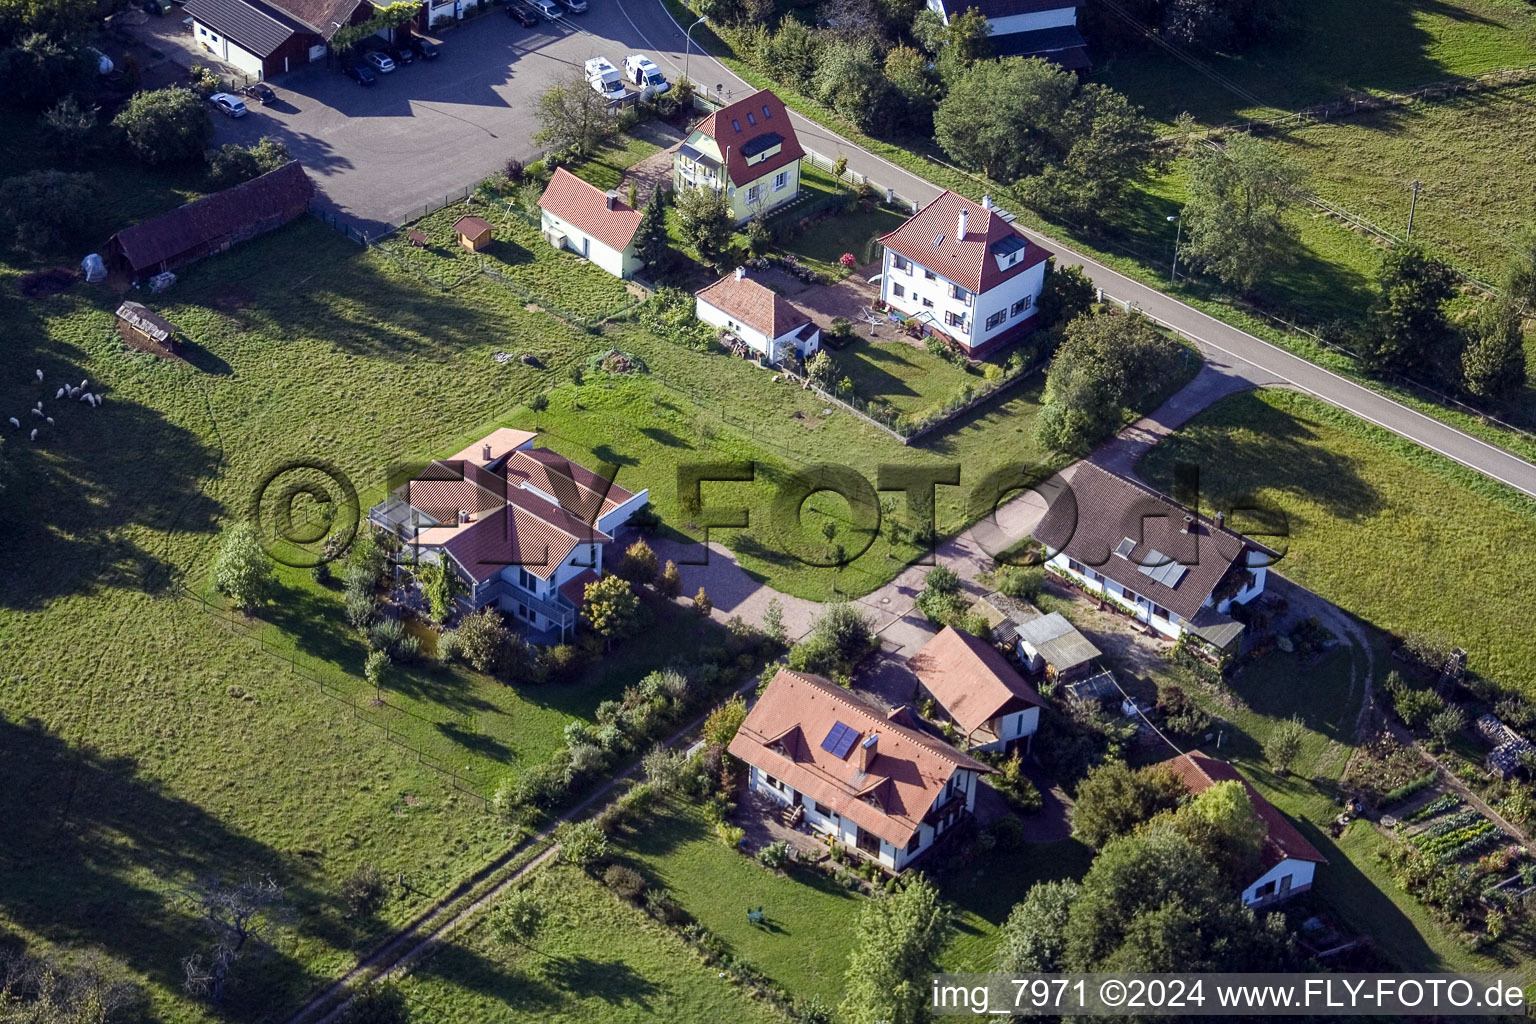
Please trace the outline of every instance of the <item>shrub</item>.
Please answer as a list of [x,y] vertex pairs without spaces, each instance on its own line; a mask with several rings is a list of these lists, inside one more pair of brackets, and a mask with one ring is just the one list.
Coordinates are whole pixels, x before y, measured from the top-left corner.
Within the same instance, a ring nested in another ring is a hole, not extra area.
[[368,629],[367,637],[369,645],[375,650],[385,653],[391,660],[398,660],[397,655],[402,644],[406,638],[405,628],[402,620],[386,617],[371,625]]
[[1404,688],[1394,696],[1394,709],[1398,715],[1409,727],[1416,728],[1423,724],[1444,707],[1444,700],[1432,690],[1417,690]]
[[739,848],[745,837],[744,829],[731,825],[727,822],[721,821],[716,824],[716,834],[726,845]]
[[213,125],[207,104],[193,92],[184,88],[170,87],[134,95],[112,123],[122,131],[129,149],[141,162],[151,165],[185,162],[200,159],[213,134]]
[[1013,815],[1005,815],[994,820],[987,828],[986,832],[990,834],[996,849],[1004,851],[1011,851],[1020,848],[1024,841],[1024,831],[1022,823]]
[[672,560],[668,560],[664,568],[658,583],[658,592],[663,596],[670,599],[678,596],[681,590],[681,577],[680,572]]
[[648,585],[656,582],[658,571],[658,560],[654,551],[644,539],[638,539],[626,550],[619,574],[631,582],[640,585]]
[[608,866],[603,874],[603,880],[608,889],[621,899],[631,902],[639,901],[646,891],[647,885],[643,876],[636,870],[626,865],[614,863]]
[[722,749],[728,747],[745,719],[747,713],[745,703],[739,695],[714,709],[706,719],[702,731],[702,735],[706,743]]
[[582,669],[584,658],[580,650],[572,645],[563,643],[543,649],[542,657],[549,679],[555,682],[567,682],[573,680]]
[[37,170],[6,179],[0,186],[0,220],[9,225],[9,240],[19,247],[36,252],[49,252],[65,248],[81,237],[90,219],[90,209],[97,187],[95,175],[48,170]]
[[496,673],[506,664],[508,649],[514,637],[497,612],[489,607],[464,617],[455,631],[459,651],[464,660],[478,671],[485,673]]
[[777,840],[766,845],[759,851],[757,858],[763,865],[773,870],[781,869],[789,858],[789,847],[786,840]]
[[348,908],[348,916],[365,918],[373,916],[383,905],[388,895],[387,883],[383,872],[371,862],[366,862],[342,883],[341,893]]
[[[1384,806],[1403,800],[1415,794],[1435,781],[1438,776],[1437,771],[1431,770],[1403,785],[1395,788],[1383,795],[1380,802]],[[1459,798],[1450,796],[1450,801],[1441,808],[1454,806],[1459,802]],[[1433,807],[1447,797],[1441,797],[1420,811]],[[1418,820],[1416,816],[1408,820]]]
[[373,621],[377,613],[377,605],[371,592],[348,588],[344,600],[344,611],[349,624],[360,630],[366,630]]
[[1004,565],[998,568],[994,574],[994,584],[997,590],[1010,598],[1033,601],[1038,597],[1044,580],[1044,570],[1042,566]]
[[606,835],[591,821],[575,823],[565,821],[556,830],[554,836],[556,842],[560,844],[559,858],[562,862],[569,863],[588,869],[605,858],[608,852],[608,841]]
[[446,631],[439,634],[436,644],[437,658],[444,663],[450,663],[459,658],[461,654],[458,635],[453,631]]
[[692,600],[692,605],[693,611],[701,617],[707,617],[712,613],[713,607],[712,603],[706,592],[705,588],[701,586],[695,595]]
[[292,157],[281,141],[268,137],[264,137],[251,147],[231,143],[209,153],[210,178],[218,188],[227,188],[258,177],[291,161]]

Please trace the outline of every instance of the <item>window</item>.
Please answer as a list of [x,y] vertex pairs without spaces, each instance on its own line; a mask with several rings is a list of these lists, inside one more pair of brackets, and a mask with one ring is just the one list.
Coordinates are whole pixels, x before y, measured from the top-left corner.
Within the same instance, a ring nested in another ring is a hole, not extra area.
[[1261,900],[1266,898],[1274,894],[1276,887],[1275,882],[1271,881],[1266,883],[1255,890],[1254,897]]
[[964,314],[947,311],[945,313],[945,325],[957,328],[963,331],[966,329],[965,324],[965,318]]
[[933,308],[934,304],[932,300],[927,297],[923,297],[921,300],[922,305],[926,308]]
[[813,810],[819,815],[830,818],[834,815],[830,808],[819,802],[813,802]]
[[906,293],[904,286],[898,283],[893,283],[891,291],[893,296],[899,298],[904,298]]
[[749,111],[746,116],[749,125],[754,126],[756,125],[754,114]]
[[780,172],[775,176],[773,186],[775,191],[784,189],[787,185],[788,173],[787,172]]
[[972,305],[973,295],[965,289],[957,285],[951,284],[949,288],[949,296],[953,299],[964,302],[967,305]]
[[919,829],[912,837],[906,847],[905,852],[910,855],[917,851],[921,842],[921,830]]
[[986,329],[990,330],[995,328],[1006,321],[1008,315],[1006,310],[1000,310],[986,319]]
[[1011,314],[1015,317],[1032,307],[1033,297],[1026,295],[1025,297],[1014,303],[1011,309]]
[[519,567],[519,582],[522,587],[527,590],[537,592],[538,588],[538,579],[534,576],[524,567]]
[[913,267],[911,261],[899,254],[892,253],[892,264],[895,269],[911,274]]
[[765,120],[771,119],[771,112],[768,106],[764,105],[762,109]]
[[784,783],[772,776],[765,773],[763,777],[765,784],[777,790],[782,791],[785,789]]
[[1152,614],[1156,617],[1171,621],[1171,614],[1169,610],[1155,603],[1152,604]]
[[925,268],[924,273],[925,279],[932,281],[937,279],[937,275],[932,271]]
[[1067,563],[1068,569],[1076,573],[1081,574],[1084,572],[1084,566],[1074,559],[1068,558]]
[[741,131],[741,127],[739,121],[735,119],[732,120],[733,129],[738,133]]
[[750,204],[759,201],[761,194],[761,187],[758,185],[753,185],[748,188],[746,195],[746,202]]

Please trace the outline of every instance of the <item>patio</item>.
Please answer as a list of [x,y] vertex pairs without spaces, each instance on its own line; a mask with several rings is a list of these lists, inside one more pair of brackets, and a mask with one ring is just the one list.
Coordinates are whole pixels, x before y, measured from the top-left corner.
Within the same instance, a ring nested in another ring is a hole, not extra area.
[[816,864],[829,856],[828,845],[811,832],[808,826],[802,824],[803,831],[783,825],[782,819],[786,806],[752,791],[743,782],[740,787],[738,805],[735,814],[736,824],[744,830],[746,847],[754,855],[764,847],[781,839],[789,845],[792,860],[807,864]]

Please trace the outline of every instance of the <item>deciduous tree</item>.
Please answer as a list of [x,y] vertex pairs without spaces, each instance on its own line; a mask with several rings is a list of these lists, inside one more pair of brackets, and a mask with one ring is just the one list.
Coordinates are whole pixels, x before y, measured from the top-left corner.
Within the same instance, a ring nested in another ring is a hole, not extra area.
[[846,996],[840,1008],[841,1019],[851,1024],[915,1024],[927,1020],[932,976],[937,969],[938,957],[952,930],[954,917],[935,886],[919,874],[896,893],[881,893],[861,906],[847,975]]
[[221,539],[219,552],[212,567],[212,575],[216,588],[234,601],[237,606],[244,609],[251,609],[263,603],[270,594],[275,580],[271,560],[261,545],[254,527],[241,521],[226,528]]
[[540,126],[534,137],[535,143],[548,147],[552,152],[583,156],[592,153],[612,131],[612,120],[607,99],[595,91],[578,70],[562,78],[544,91],[537,100],[536,116]]
[[1073,319],[1064,332],[1064,342],[1056,353],[1047,372],[1043,406],[1036,424],[1036,438],[1052,450],[1084,456],[1098,443],[1112,434],[1121,424],[1126,408],[1157,392],[1177,367],[1181,351],[1178,345],[1155,330],[1144,316],[1101,311]]
[[291,161],[292,157],[282,142],[270,137],[263,137],[250,147],[230,142],[209,155],[210,176],[219,188],[226,188],[254,178],[278,168]]
[[1225,282],[1247,292],[1286,260],[1291,235],[1281,215],[1303,188],[1304,173],[1274,145],[1241,133],[1229,137],[1223,150],[1197,146],[1190,159],[1189,198],[1183,212],[1183,243],[1179,254],[1191,265],[1201,266]]
[[1182,835],[1218,870],[1230,885],[1240,889],[1258,875],[1258,857],[1267,835],[1267,826],[1257,815],[1243,783],[1235,780],[1217,782],[1174,810],[1160,815],[1149,824],[1149,828],[1170,828]]
[[10,241],[19,247],[37,253],[55,252],[65,248],[84,234],[98,187],[95,175],[54,170],[35,170],[0,181],[0,220],[9,226]]
[[681,189],[675,200],[675,206],[680,232],[685,242],[692,246],[701,261],[723,273],[732,257],[732,239],[735,225],[729,202],[723,191],[705,187],[694,187]]
[[212,944],[206,952],[190,954],[182,962],[185,990],[193,995],[221,1001],[235,964],[259,946],[286,909],[284,891],[271,876],[253,875],[233,884],[218,878],[201,881],[186,894],[195,912],[212,935]]
[[1294,715],[1276,724],[1264,742],[1264,752],[1266,758],[1277,773],[1283,776],[1290,771],[1301,751],[1302,741],[1305,734],[1305,725],[1299,716]]
[[1031,887],[1024,900],[1014,906],[1002,928],[997,971],[1013,974],[1054,973],[1062,972],[1065,950],[1065,934],[1071,907],[1078,894],[1078,885],[1070,880],[1037,883]]
[[595,632],[609,644],[630,634],[638,623],[639,602],[629,582],[617,575],[608,575],[585,586],[582,613]]
[[190,90],[176,86],[136,94],[112,122],[120,129],[131,152],[142,162],[149,165],[159,165],[200,160],[213,134],[213,126],[207,103]]
[[1472,329],[1462,356],[1462,384],[1466,391],[1477,398],[1502,403],[1517,396],[1527,383],[1527,365],[1521,319],[1513,305],[1507,299],[1493,304],[1478,318]]
[[1121,761],[1111,759],[1093,770],[1080,783],[1071,815],[1073,835],[1092,847],[1101,848],[1116,838],[1127,835],[1160,812],[1174,807],[1187,791],[1175,776],[1165,768],[1134,770]]

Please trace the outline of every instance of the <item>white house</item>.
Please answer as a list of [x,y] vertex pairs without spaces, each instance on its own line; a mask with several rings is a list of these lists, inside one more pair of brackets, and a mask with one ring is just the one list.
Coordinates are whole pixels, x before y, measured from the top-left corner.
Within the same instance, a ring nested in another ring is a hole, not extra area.
[[377,12],[372,0],[186,0],[183,12],[189,20],[193,40],[206,53],[256,79],[288,72],[312,61],[325,59],[331,38],[343,27],[363,23]]
[[1148,488],[1085,461],[1076,468],[1062,497],[1052,502],[1033,534],[1047,549],[1049,568],[1109,600],[1164,637],[1176,639],[1189,632],[1217,651],[1236,645],[1244,627],[1229,614],[1234,604],[1246,604],[1264,591],[1268,565],[1278,553],[1225,527],[1221,512],[1210,520]]
[[628,279],[644,265],[635,253],[638,229],[644,214],[622,202],[615,191],[604,192],[563,168],[557,168],[539,202],[541,209],[541,232],[546,241],[556,248],[574,251],[616,277]]
[[1002,751],[1033,735],[1038,729],[1042,700],[991,643],[947,626],[909,659],[908,666],[919,680],[920,688],[941,707],[963,734],[962,746],[971,750]]
[[807,314],[772,289],[747,277],[744,268],[737,268],[733,273],[696,292],[696,315],[701,321],[729,331],[771,362],[781,362],[792,352],[805,359],[820,349],[820,330]]
[[975,7],[988,21],[992,46],[997,56],[1035,57],[1050,60],[1067,70],[1086,71],[1092,67],[1083,38],[1077,29],[1077,9],[1081,4],[1072,0],[927,0],[927,7],[940,15],[946,25],[951,17]]
[[602,576],[604,549],[637,510],[648,502],[648,490],[633,493],[549,450],[531,446],[537,434],[503,427],[448,459],[432,461],[422,473],[397,489],[392,497],[370,511],[370,521],[395,533],[424,561],[443,559],[469,587],[461,603],[473,610],[493,604],[538,631],[559,631],[563,639],[575,625],[586,584]]
[[786,806],[803,808],[804,820],[814,830],[894,871],[901,871],[974,810],[979,775],[992,769],[923,731],[886,716],[855,693],[822,678],[781,668],[748,714],[728,750],[750,766],[749,784],[755,792]]
[[1029,241],[986,197],[979,204],[948,190],[898,228],[879,239],[886,249],[880,279],[882,300],[892,308],[953,339],[972,357],[981,357],[1023,336],[1034,327],[1035,305],[1044,283],[1051,252]]
[[1193,795],[1224,781],[1238,781],[1244,786],[1256,815],[1266,826],[1266,839],[1260,855],[1259,876],[1243,888],[1241,895],[1243,902],[1251,906],[1269,905],[1312,888],[1317,865],[1327,863],[1326,859],[1300,832],[1290,820],[1256,791],[1230,763],[1215,759],[1196,751],[1181,755],[1163,762]]

